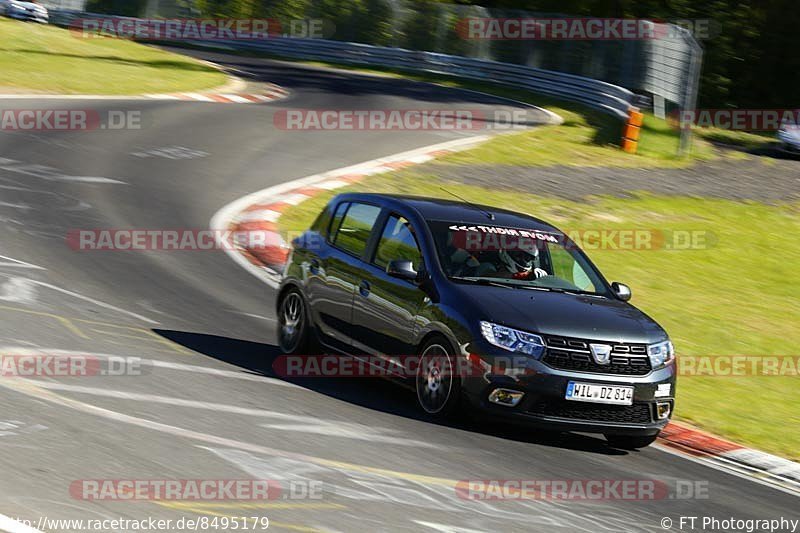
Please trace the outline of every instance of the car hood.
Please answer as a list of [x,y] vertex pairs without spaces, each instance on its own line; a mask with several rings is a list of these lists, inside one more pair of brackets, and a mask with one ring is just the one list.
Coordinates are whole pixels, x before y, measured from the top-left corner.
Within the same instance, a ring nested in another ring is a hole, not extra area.
[[471,309],[477,309],[479,320],[484,320],[535,333],[619,343],[654,343],[666,339],[666,333],[654,320],[630,304],[615,299],[524,289],[512,289],[488,286],[463,287],[473,303]]

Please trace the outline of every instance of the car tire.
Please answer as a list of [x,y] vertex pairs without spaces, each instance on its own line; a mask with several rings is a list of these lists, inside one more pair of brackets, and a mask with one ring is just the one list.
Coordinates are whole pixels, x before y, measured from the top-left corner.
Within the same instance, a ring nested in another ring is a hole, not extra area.
[[452,417],[462,404],[461,379],[457,372],[458,368],[456,356],[450,344],[445,338],[437,336],[430,339],[425,343],[419,353],[419,362],[416,373],[415,382],[418,404],[425,413],[438,419]]
[[646,436],[609,435],[605,435],[608,442],[612,447],[627,450],[633,450],[647,447],[657,440],[658,435]]
[[278,308],[277,333],[278,345],[283,354],[294,355],[302,355],[309,354],[313,343],[312,339],[313,333],[309,318],[306,302],[299,290],[291,288],[282,295]]

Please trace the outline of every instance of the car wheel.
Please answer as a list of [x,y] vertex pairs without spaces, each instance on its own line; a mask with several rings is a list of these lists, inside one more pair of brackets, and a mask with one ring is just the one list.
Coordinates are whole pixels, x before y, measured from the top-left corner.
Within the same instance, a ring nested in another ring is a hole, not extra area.
[[416,374],[416,388],[418,403],[425,412],[438,418],[444,418],[453,414],[459,406],[461,401],[461,381],[457,373],[456,358],[445,339],[436,337],[430,340],[424,345],[420,353],[420,359]]
[[633,450],[646,447],[653,443],[657,438],[658,435],[646,436],[635,436],[613,435],[605,435],[608,442],[612,447],[627,450]]
[[309,344],[310,328],[308,322],[308,315],[304,298],[297,289],[290,289],[283,297],[278,308],[278,344],[282,352],[286,354],[301,354],[307,351]]

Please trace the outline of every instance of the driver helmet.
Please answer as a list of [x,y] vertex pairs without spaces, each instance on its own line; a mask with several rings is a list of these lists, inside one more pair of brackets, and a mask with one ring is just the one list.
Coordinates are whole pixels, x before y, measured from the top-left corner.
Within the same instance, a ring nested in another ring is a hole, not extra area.
[[502,249],[499,253],[499,257],[502,262],[511,273],[527,273],[532,271],[536,267],[536,263],[539,253],[537,247],[530,250],[508,250]]

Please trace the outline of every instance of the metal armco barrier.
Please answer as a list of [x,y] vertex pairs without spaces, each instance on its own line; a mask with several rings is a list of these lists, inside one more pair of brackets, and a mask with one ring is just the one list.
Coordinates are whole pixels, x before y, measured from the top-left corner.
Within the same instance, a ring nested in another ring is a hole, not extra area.
[[628,118],[629,109],[633,106],[635,95],[629,90],[609,83],[570,74],[499,62],[429,52],[373,46],[362,44],[316,39],[286,38],[281,37],[256,41],[213,41],[238,50],[254,50],[289,58],[326,61],[361,65],[391,67],[400,69],[450,75],[493,82],[581,103],[624,120]]
[[[488,81],[535,92],[580,103],[614,116],[622,120],[627,120],[629,109],[633,106],[635,94],[625,88],[605,82],[581,76],[526,66],[438,53],[376,46],[331,40],[277,37],[263,40],[234,40],[194,41],[198,44],[222,45],[234,50],[252,50],[287,58],[325,61],[350,64],[384,67],[451,75],[464,78]],[[51,10],[51,22],[66,27],[81,18],[125,18],[92,13]]]

